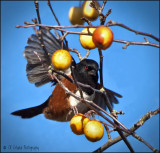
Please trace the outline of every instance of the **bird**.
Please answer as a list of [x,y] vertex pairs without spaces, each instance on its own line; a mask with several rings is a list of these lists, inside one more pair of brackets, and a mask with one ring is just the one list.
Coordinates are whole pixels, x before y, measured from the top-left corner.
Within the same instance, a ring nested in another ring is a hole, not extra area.
[[[60,40],[60,36],[58,32],[54,29],[54,35],[49,29],[45,28],[41,28],[35,32],[35,34],[33,34],[28,38],[27,45],[24,50],[23,54],[27,61],[26,69],[28,81],[35,84],[36,87],[39,87],[47,83],[51,82],[55,87],[52,93],[45,102],[37,106],[32,107],[19,110],[15,111],[11,113],[12,115],[19,116],[24,119],[28,119],[36,116],[40,114],[44,114],[45,118],[56,121],[65,122],[70,121],[72,117],[78,113],[86,114],[90,110],[87,105],[78,100],[74,97],[66,93],[65,89],[61,85],[54,77],[51,77],[51,73],[55,75],[67,89],[75,94],[75,95],[80,96],[80,89],[84,98],[90,101],[88,102],[94,103],[106,110],[106,105],[104,97],[101,92],[96,92],[92,89],[96,89],[100,90],[101,86],[98,82],[98,77],[99,65],[95,60],[91,59],[86,59],[88,58],[82,60],[77,64],[72,56],[72,65],[71,63],[72,68],[70,67],[62,73],[66,75],[60,75],[59,73],[55,73],[54,67],[51,62],[52,54],[57,50],[63,48],[67,50],[68,48],[65,42]],[[110,103],[113,105],[113,103],[118,104],[117,96],[119,98],[123,97],[121,95],[109,89],[105,88]],[[80,83],[79,86],[74,82],[71,81],[67,78],[74,79]],[[83,86],[87,84],[89,86]]]

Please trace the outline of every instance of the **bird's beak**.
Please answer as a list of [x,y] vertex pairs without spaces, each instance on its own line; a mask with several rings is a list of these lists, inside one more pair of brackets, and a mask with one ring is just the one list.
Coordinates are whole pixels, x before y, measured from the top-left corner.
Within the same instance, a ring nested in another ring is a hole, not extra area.
[[92,70],[88,72],[89,75],[96,76],[97,75],[97,71],[93,70]]

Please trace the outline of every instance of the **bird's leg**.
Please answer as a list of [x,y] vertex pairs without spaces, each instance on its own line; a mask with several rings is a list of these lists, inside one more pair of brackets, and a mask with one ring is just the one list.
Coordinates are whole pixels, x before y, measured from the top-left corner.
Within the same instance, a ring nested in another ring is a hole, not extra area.
[[70,116],[73,111],[74,116],[75,115],[78,114],[78,110],[76,106],[72,106],[68,113],[66,117],[66,121],[69,115]]
[[78,115],[78,110],[76,106],[72,106],[73,113],[76,115],[77,113]]
[[52,81],[53,80],[55,79],[52,71],[52,67],[51,64],[48,68],[48,72]]

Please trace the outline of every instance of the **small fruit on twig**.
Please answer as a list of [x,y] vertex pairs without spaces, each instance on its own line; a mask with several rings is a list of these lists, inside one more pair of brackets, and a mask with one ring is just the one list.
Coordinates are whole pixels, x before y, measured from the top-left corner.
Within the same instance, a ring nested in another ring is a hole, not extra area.
[[82,8],[80,7],[71,7],[69,11],[69,19],[72,25],[77,25],[75,24],[79,25],[83,25],[85,21],[80,19],[83,17],[82,10]]
[[70,124],[70,126],[72,130],[72,132],[78,135],[84,134],[83,129],[85,125],[86,125],[89,120],[90,122],[89,118],[85,117],[86,116],[80,113],[76,115],[71,119]]
[[94,43],[97,48],[105,50],[106,49],[112,44],[113,40],[113,33],[111,29],[107,27],[103,26],[98,27],[94,32],[93,31],[92,39]]
[[[88,49],[92,49],[96,48],[95,44],[93,42],[91,34],[90,36],[88,35],[80,35],[79,39],[81,44],[83,48]],[[96,28],[89,28],[89,32],[92,34]],[[86,28],[82,30],[82,33],[88,33],[88,28]]]
[[58,70],[64,70],[68,69],[71,63],[72,59],[71,55],[70,55],[69,51],[62,49],[55,51],[52,56],[52,63],[55,69]]
[[104,128],[102,124],[98,121],[94,120],[90,121],[85,125],[84,130],[85,137],[90,141],[93,142],[99,141],[103,136],[104,132]]
[[[98,18],[99,12],[94,8],[90,6],[90,3],[93,1],[86,1],[82,4],[83,12],[83,16],[89,20],[92,21],[96,20]],[[99,3],[96,1],[95,0],[95,5],[97,8],[100,7]]]

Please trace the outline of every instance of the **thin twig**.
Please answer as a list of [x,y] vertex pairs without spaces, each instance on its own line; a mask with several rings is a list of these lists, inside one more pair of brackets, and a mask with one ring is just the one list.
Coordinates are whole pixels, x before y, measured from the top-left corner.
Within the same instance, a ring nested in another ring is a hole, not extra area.
[[36,11],[39,23],[40,24],[41,24],[41,20],[39,12],[39,5],[38,0],[34,0],[35,6]]
[[155,47],[160,48],[160,45],[148,42],[135,42],[120,40],[115,39],[112,41],[120,43],[124,43],[126,45],[121,48],[125,49],[130,45],[142,45],[151,46]]
[[90,52],[90,50],[87,50],[86,54],[83,58],[80,53],[77,49],[74,49],[68,48],[69,51],[76,53],[80,61],[84,60],[85,59],[89,56]]
[[[140,119],[139,120],[138,122],[133,125],[130,129],[130,131],[134,132],[135,131],[140,127],[149,119],[153,116],[159,113],[160,113],[160,109],[157,109],[157,110],[149,112],[146,114]],[[123,139],[119,136],[111,140],[93,152],[102,152],[111,146],[118,142],[122,140]],[[148,147],[154,152],[157,152],[158,153],[158,150],[157,150],[150,145],[143,141],[144,144]],[[130,135],[131,134],[124,133],[124,134],[126,137]],[[142,138],[141,139],[142,141]]]
[[[39,31],[36,31],[39,33],[37,34],[41,36],[39,37],[38,35],[38,39],[39,39],[41,43],[41,47],[42,47],[45,53],[45,55],[47,59],[46,63],[47,61],[49,65],[51,62],[51,60],[48,54],[48,52],[44,44],[44,43],[42,35],[42,27],[39,27]],[[39,4],[37,0],[35,0],[34,3],[35,3],[35,7],[38,19],[39,23],[40,24],[41,24],[41,20],[39,10]]]
[[81,20],[85,20],[83,21],[88,22],[86,23],[90,26],[92,26],[92,25],[91,21],[84,17],[82,17]]
[[106,19],[111,13],[111,10],[113,9],[109,9],[105,16]]
[[101,10],[103,11],[104,8],[107,2],[107,0],[104,0],[102,5]]
[[[103,124],[106,130],[108,137],[108,141],[112,140],[111,139],[110,131],[109,130],[108,126],[105,122],[101,121]],[[114,128],[114,127],[113,126],[113,128]]]
[[103,86],[103,57],[102,50],[100,49],[98,49],[100,60],[100,70],[99,68],[100,74],[100,85],[102,89]]
[[[63,40],[66,40],[65,36],[66,37],[68,33],[69,32],[64,32],[66,33],[59,38],[59,39],[61,42],[62,49],[64,46],[62,45],[64,45],[63,41],[64,42]],[[67,44],[68,44],[68,43],[67,42]],[[68,49],[68,46],[67,47]]]
[[108,21],[106,25],[109,26],[119,26],[124,28],[135,33],[140,35],[144,35],[152,38],[159,42],[160,42],[160,39],[156,37],[150,33],[146,33],[142,32],[132,29],[129,27],[121,23],[120,23],[113,21],[109,20],[111,21]]
[[75,67],[71,65],[70,69],[71,67],[71,72],[75,85],[76,85],[81,97],[81,98],[83,102],[84,98],[83,95],[82,90],[77,82],[75,75],[74,70],[73,70]]
[[[57,22],[60,27],[60,23],[55,13],[54,12],[50,2],[50,0],[48,0],[48,6],[50,7],[51,11]],[[67,48],[68,48],[68,40],[67,42],[66,38],[64,38]],[[62,37],[64,35],[63,31],[61,31]]]
[[89,55],[90,54],[90,50],[88,48],[86,54],[84,57],[83,56],[81,60],[82,60],[86,59]]
[[[117,131],[127,146],[131,152],[135,152],[134,151],[132,147],[126,137],[125,137],[123,132],[119,129],[117,129]],[[104,91],[104,95],[106,100],[105,101],[107,106],[109,110],[113,116],[117,117],[114,111],[109,99],[105,90],[102,91]],[[118,124],[120,123],[116,121],[118,120],[114,120],[114,123],[118,126],[122,123]]]
[[78,50],[73,48],[74,49],[68,48],[69,51],[76,53],[80,61],[82,60],[82,57],[79,51]]

